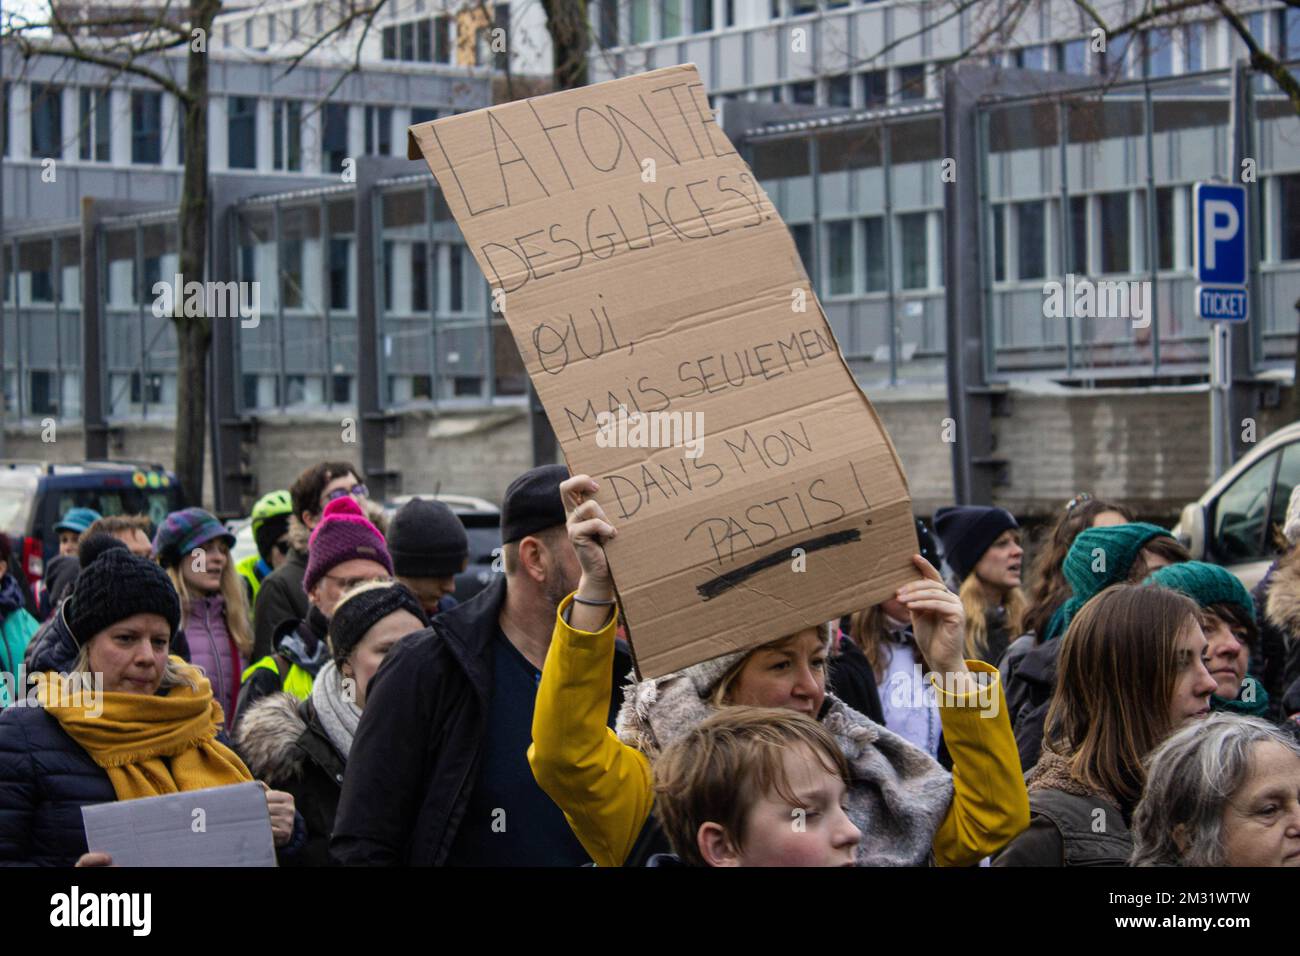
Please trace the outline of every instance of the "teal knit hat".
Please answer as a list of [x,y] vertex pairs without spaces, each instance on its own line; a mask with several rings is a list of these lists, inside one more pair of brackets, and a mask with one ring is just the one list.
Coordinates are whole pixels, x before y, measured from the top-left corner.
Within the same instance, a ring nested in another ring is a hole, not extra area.
[[1173,537],[1168,530],[1149,523],[1137,522],[1105,527],[1086,528],[1076,537],[1063,563],[1062,572],[1073,594],[1051,617],[1044,640],[1051,640],[1064,634],[1074,614],[1091,598],[1109,586],[1126,580],[1142,548],[1152,539],[1160,536]]
[[1143,584],[1158,585],[1180,592],[1192,598],[1202,609],[1217,604],[1231,604],[1239,607],[1249,621],[1254,619],[1255,611],[1252,597],[1237,577],[1220,566],[1198,561],[1190,561],[1163,567],[1151,574]]

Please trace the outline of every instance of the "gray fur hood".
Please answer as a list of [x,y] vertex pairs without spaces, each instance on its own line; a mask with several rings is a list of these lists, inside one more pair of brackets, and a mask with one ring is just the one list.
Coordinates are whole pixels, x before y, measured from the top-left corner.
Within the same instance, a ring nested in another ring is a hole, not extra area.
[[1277,629],[1292,637],[1300,635],[1300,548],[1296,548],[1279,560],[1269,580],[1268,591],[1264,609],[1266,620]]
[[[931,843],[953,800],[952,776],[927,754],[828,693],[820,722],[839,745],[853,772],[847,813],[864,835],[858,849],[859,866],[924,866],[931,854]],[[667,676],[628,685],[615,729],[622,742],[637,748],[654,760],[660,750],[676,741],[715,711],[707,695],[716,682],[708,662]]]
[[256,779],[262,779],[274,784],[301,777],[306,754],[297,742],[308,728],[299,713],[300,700],[285,692],[277,692],[255,702],[239,721],[234,738],[235,747]]

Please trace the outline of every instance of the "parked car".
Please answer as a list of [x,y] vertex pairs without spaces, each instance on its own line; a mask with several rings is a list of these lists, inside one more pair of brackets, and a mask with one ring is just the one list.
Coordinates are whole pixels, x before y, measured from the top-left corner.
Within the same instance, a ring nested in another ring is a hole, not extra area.
[[1284,427],[1267,438],[1235,464],[1196,501],[1184,507],[1174,533],[1190,550],[1194,559],[1211,561],[1225,566],[1240,578],[1247,588],[1253,588],[1285,545],[1281,533],[1291,492],[1300,481],[1300,421]]
[[27,579],[33,583],[43,576],[45,563],[58,553],[58,536],[53,527],[72,506],[90,507],[102,515],[145,514],[156,527],[169,512],[185,507],[188,502],[177,476],[160,464],[120,461],[86,461],[69,465],[35,461],[0,461],[0,531],[9,535],[14,552]]
[[469,547],[469,563],[465,571],[456,576],[455,598],[462,602],[474,596],[490,582],[494,563],[501,551],[500,508],[485,499],[469,496],[439,493],[435,494],[406,494],[395,497],[383,505],[389,521],[401,506],[416,497],[438,500],[450,507],[459,518],[466,529]]

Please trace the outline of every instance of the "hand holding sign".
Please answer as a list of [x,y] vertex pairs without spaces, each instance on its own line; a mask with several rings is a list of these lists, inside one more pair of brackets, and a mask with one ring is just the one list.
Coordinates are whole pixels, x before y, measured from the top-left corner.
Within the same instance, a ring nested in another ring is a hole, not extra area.
[[[586,601],[604,602],[614,600],[613,584],[604,548],[605,542],[616,536],[618,532],[610,523],[603,509],[594,496],[600,485],[588,475],[575,475],[561,483],[560,490],[566,512],[568,536],[577,553],[582,574],[576,596]],[[606,608],[586,604],[575,600],[570,619],[571,625],[579,630],[593,631],[600,630],[609,617]]]
[[964,658],[964,610],[960,598],[945,585],[939,572],[921,555],[913,555],[913,563],[923,576],[922,580],[908,582],[898,589],[896,597],[910,612],[914,637],[918,647],[932,670],[944,674],[959,674],[968,671]]
[[282,847],[288,844],[292,837],[295,809],[293,796],[288,792],[273,790],[261,780],[257,782],[265,791],[267,806],[275,846]]

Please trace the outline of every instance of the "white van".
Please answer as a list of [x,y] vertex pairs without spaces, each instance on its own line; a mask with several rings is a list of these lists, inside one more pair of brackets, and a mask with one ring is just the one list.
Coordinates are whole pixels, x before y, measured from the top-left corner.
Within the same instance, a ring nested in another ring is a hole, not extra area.
[[1300,483],[1300,421],[1278,430],[1244,456],[1205,492],[1198,501],[1185,506],[1173,533],[1190,551],[1193,559],[1221,564],[1238,576],[1248,589],[1252,590],[1281,551],[1279,544],[1289,498],[1293,488]]

